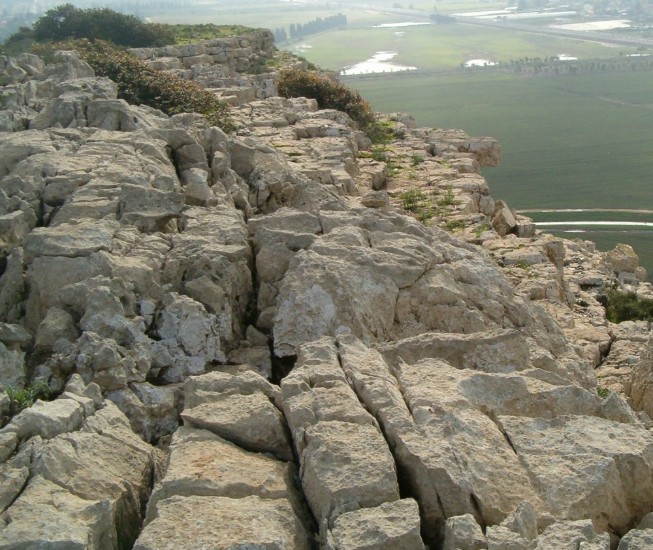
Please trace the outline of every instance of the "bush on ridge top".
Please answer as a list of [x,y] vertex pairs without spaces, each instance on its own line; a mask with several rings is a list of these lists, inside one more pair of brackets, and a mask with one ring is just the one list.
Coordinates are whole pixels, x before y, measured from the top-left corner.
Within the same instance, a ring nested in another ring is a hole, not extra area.
[[229,106],[212,92],[204,89],[194,81],[185,80],[175,75],[151,68],[144,62],[110,43],[99,40],[92,42],[85,40],[76,40],[65,44],[65,48],[77,50],[85,61],[94,69],[96,75],[110,78],[118,85],[119,97],[131,104],[144,104],[160,110],[169,115],[187,112],[203,114],[209,123],[227,132],[233,131],[235,127],[229,113]]
[[320,109],[334,109],[345,112],[358,124],[360,130],[366,133],[373,142],[387,141],[391,137],[389,129],[378,122],[370,103],[363,98],[360,93],[347,87],[343,84],[332,79],[324,73],[301,69],[287,68],[281,70],[277,75],[277,89],[280,96],[288,98],[295,97],[304,97],[316,100]]

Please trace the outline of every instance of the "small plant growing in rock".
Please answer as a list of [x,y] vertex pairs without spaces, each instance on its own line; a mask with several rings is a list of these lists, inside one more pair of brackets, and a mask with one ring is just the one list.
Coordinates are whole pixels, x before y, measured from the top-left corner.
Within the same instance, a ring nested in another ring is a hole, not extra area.
[[465,224],[463,220],[448,220],[444,225],[444,227],[448,230],[453,232],[464,228]]
[[373,160],[380,162],[386,162],[387,160],[386,154],[384,150],[382,149],[377,148],[373,148],[370,155]]
[[437,202],[438,206],[442,207],[449,206],[456,206],[459,202],[455,197],[453,190],[449,187],[443,195],[438,198]]
[[474,229],[474,233],[476,238],[480,238],[483,233],[491,229],[490,225],[486,223],[483,223]]
[[411,189],[401,194],[400,198],[402,202],[402,209],[409,211],[415,211],[419,204],[424,201],[427,197],[421,190],[417,189]]
[[598,386],[597,389],[597,393],[599,397],[603,399],[607,398],[610,392],[609,391],[607,388],[600,386]]
[[516,265],[517,267],[521,269],[526,270],[530,269],[531,265],[525,260],[519,260]]
[[44,381],[40,381],[21,389],[16,389],[10,386],[4,388],[10,400],[10,406],[8,416],[11,417],[23,410],[33,405],[37,399],[49,400],[52,394],[49,385]]
[[424,158],[422,155],[414,154],[411,157],[411,166],[415,167],[418,166],[424,162]]

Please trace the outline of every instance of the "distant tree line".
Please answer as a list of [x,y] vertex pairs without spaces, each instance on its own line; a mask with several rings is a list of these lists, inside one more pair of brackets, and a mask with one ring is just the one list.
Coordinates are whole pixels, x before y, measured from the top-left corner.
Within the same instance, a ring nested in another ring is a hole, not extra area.
[[164,46],[175,42],[175,33],[171,26],[146,23],[135,16],[123,14],[107,8],[80,9],[71,4],[64,4],[48,11],[34,23],[32,28],[22,26],[18,32],[8,37],[0,51],[12,55],[21,51],[27,51],[32,43],[60,42],[77,39],[104,40],[120,46],[133,47]]
[[340,13],[336,15],[323,18],[317,18],[304,24],[291,24],[288,31],[283,28],[277,28],[273,30],[276,43],[281,43],[290,40],[298,40],[308,35],[325,31],[330,29],[347,25],[347,17]]
[[543,58],[535,57],[531,58],[527,57],[510,61],[509,65],[514,73],[527,76],[536,75],[542,75],[587,74],[591,73],[648,70],[653,70],[653,56],[645,54],[639,57],[622,56],[606,59],[572,60],[559,60],[556,56]]
[[33,26],[33,35],[35,40],[39,42],[85,38],[107,40],[117,45],[133,47],[161,46],[174,42],[174,35],[170,30],[158,25],[146,23],[134,16],[122,14],[107,8],[80,9],[71,4],[64,4],[46,12]]

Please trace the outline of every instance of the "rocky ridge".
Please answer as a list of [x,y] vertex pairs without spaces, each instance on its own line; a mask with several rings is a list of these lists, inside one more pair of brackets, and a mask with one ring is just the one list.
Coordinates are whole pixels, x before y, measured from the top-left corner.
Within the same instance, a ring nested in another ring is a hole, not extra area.
[[[99,78],[71,51],[47,67],[34,55],[2,60],[0,129],[0,379],[16,391],[42,379],[58,396],[51,402],[38,401],[9,420],[0,431],[0,548],[231,548],[245,544],[267,549],[578,548],[645,548],[653,537],[653,437],[649,431],[651,359],[649,327],[641,323],[608,324],[599,298],[614,281],[649,296],[652,290],[629,248],[599,254],[591,243],[552,238],[492,198],[478,166],[499,161],[499,146],[490,138],[472,138],[459,131],[417,128],[407,114],[392,117],[397,139],[378,154],[343,112],[319,110],[314,100],[276,98],[270,80],[236,74],[271,52],[265,33],[220,43],[140,52],[141,57],[188,76],[228,75],[205,84],[231,96],[240,130],[230,137],[193,114],[172,116],[119,100],[113,82]],[[254,80],[267,84],[230,94],[235,80],[243,90]],[[597,394],[597,378],[611,390],[605,398]],[[2,393],[0,404],[6,413],[10,398]]]

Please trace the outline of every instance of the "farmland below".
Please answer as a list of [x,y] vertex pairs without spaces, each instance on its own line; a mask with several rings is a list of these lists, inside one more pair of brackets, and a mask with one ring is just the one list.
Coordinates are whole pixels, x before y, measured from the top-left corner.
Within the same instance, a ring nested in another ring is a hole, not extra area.
[[[427,25],[434,6],[430,3],[415,3],[413,14],[352,4],[298,4],[291,9],[274,0],[265,0],[255,9],[216,3],[200,12],[170,15],[177,22],[205,22],[238,23],[273,28],[303,23],[342,12],[347,18],[347,25],[280,45],[327,69],[339,71],[370,59],[380,52],[398,67],[418,67],[404,72],[342,77],[346,85],[358,89],[379,112],[409,111],[421,126],[462,128],[471,135],[489,135],[498,139],[504,150],[502,165],[485,171],[493,196],[507,201],[513,208],[534,210],[527,215],[540,222],[600,221],[653,222],[653,213],[614,212],[622,209],[653,210],[653,95],[653,56],[644,48],[457,23]],[[545,227],[549,232],[574,231],[563,236],[593,239],[601,249],[611,248],[618,242],[627,242],[635,248],[643,265],[653,274],[653,228],[648,226],[597,226],[557,225]],[[438,2],[438,13],[501,8],[501,2]],[[598,216],[584,211],[571,214],[545,213],[540,210],[610,208]],[[461,68],[470,60],[484,60],[497,66],[472,69]],[[167,23],[165,15],[154,19]]]
[[[548,209],[653,209],[653,97],[650,93],[653,77],[648,52],[633,48],[520,32],[453,24],[431,26],[364,28],[351,26],[303,40],[300,47],[303,56],[323,67],[338,70],[365,59],[380,51],[396,51],[393,63],[420,67],[415,71],[343,77],[345,84],[359,90],[379,112],[409,111],[421,126],[461,128],[473,135],[488,135],[498,139],[504,150],[502,165],[484,171],[494,197],[506,200],[513,208],[534,210],[527,214],[536,221],[630,221],[653,222],[652,212],[637,216],[604,211],[598,220],[585,212],[574,212],[573,218],[537,211]],[[568,237],[594,240],[600,249],[611,249],[618,241],[632,244],[649,273],[653,273],[653,227],[648,226],[548,225],[545,230]],[[473,69],[460,68],[466,60],[477,58],[497,62],[498,66]],[[543,72],[534,72],[533,60],[545,60]],[[561,55],[573,61],[548,63],[549,59]]]
[[[386,112],[409,110],[421,126],[460,127],[474,135],[491,135],[500,141],[504,150],[502,165],[485,171],[493,195],[504,199],[515,208],[536,210],[527,214],[536,221],[571,221],[569,216],[536,212],[547,209],[648,209],[653,207],[653,139],[649,129],[653,127],[653,98],[650,94],[653,73],[646,71],[525,78],[508,76],[489,70],[479,70],[472,74],[380,76],[348,80],[348,84],[360,90],[378,110]],[[569,227],[574,233],[564,235],[593,239],[602,249],[611,248],[617,242],[627,242],[635,248],[648,271],[653,273],[653,228],[599,227]],[[613,212],[601,213],[600,221],[630,221],[653,222],[653,214],[649,213],[639,217],[629,213],[620,216]],[[596,219],[596,213],[575,212],[572,217],[577,221]],[[551,233],[558,227],[546,227]]]

